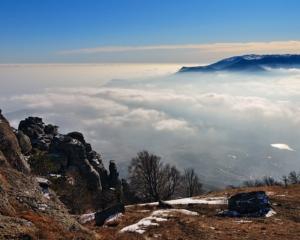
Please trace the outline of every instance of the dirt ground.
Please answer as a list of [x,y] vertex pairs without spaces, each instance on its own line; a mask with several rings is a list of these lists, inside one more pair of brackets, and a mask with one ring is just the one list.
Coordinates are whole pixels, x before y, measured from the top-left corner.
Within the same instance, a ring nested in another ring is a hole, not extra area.
[[204,204],[184,205],[176,206],[176,208],[182,208],[197,212],[198,216],[188,216],[183,214],[177,213],[169,217],[167,221],[159,223],[159,226],[151,226],[147,228],[146,232],[142,234],[136,233],[121,233],[120,229],[137,222],[141,219],[150,215],[153,210],[157,210],[155,206],[135,206],[127,207],[125,215],[122,216],[119,225],[112,227],[95,227],[92,223],[85,225],[89,228],[97,232],[100,239],[107,240],[111,239],[120,240],[162,239],[171,240],[179,240],[190,239],[194,240],[204,239],[208,240],[212,239],[217,240],[241,240],[245,239],[254,240],[262,239],[267,240],[300,240],[300,185],[285,187],[269,187],[232,189],[220,192],[211,193],[200,197],[208,197],[229,196],[235,193],[245,191],[263,190],[267,192],[270,198],[273,208],[277,213],[270,218],[233,218],[221,217],[215,216],[219,211],[226,208],[226,205],[210,205]]

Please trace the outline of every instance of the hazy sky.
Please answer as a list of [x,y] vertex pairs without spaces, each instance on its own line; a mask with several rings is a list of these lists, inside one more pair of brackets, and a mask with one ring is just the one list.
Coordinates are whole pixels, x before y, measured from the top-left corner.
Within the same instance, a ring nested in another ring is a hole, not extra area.
[[296,0],[253,0],[249,1],[233,0],[211,0],[207,1],[191,0],[187,1],[159,0],[63,0],[56,1],[49,0],[0,0],[0,63],[7,63],[79,62],[207,62],[223,57],[237,54],[273,52],[300,52],[300,31],[300,23],[299,18],[300,2]]

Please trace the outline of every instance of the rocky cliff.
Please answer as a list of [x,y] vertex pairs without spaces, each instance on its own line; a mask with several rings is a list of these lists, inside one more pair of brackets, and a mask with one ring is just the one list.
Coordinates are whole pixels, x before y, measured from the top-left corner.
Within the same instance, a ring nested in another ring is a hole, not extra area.
[[[23,132],[15,131],[0,112],[0,210],[0,239],[94,239],[98,238],[91,230],[87,230],[78,223],[75,217],[71,216],[65,206],[59,199],[56,194],[49,186],[51,184],[47,179],[36,176],[30,172],[30,168],[27,160],[32,152],[30,139]],[[27,154],[26,158],[23,153]]]
[[[86,210],[91,209],[103,208],[110,204],[121,200],[121,185],[117,168],[114,161],[110,161],[109,171],[106,170],[103,164],[102,158],[100,154],[93,150],[92,146],[85,139],[82,133],[78,132],[71,132],[67,134],[60,134],[57,126],[50,124],[45,124],[41,118],[37,117],[28,117],[20,122],[16,135],[19,136],[21,148],[28,155],[29,163],[34,173],[46,177],[52,181],[52,186],[65,204],[75,213],[80,213]],[[28,152],[30,144],[32,146],[30,152]]]

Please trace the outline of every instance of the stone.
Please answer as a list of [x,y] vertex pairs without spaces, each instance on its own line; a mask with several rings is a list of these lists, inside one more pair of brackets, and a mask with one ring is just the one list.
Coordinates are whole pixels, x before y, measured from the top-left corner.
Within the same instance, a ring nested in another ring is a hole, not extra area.
[[167,202],[160,200],[158,202],[158,208],[165,209],[169,209],[173,208],[172,205],[167,203]]
[[79,141],[83,144],[84,144],[86,143],[84,137],[82,133],[78,132],[71,132],[66,135],[69,136]]
[[256,191],[252,192],[249,192],[239,193],[233,196],[228,199],[228,210],[220,214],[223,216],[236,217],[262,217],[266,215],[271,209],[271,205],[269,201],[269,199],[267,195],[264,191]]
[[124,213],[125,212],[125,208],[124,204],[119,203],[111,207],[104,209],[106,210],[100,211],[95,213],[95,222],[97,226],[102,226],[108,218],[115,215],[120,213]]
[[48,135],[56,136],[58,133],[58,126],[52,125],[53,124],[49,124],[45,126],[44,130],[45,134],[50,134]]
[[30,153],[32,149],[31,141],[29,137],[26,135],[20,130],[21,131],[17,131],[16,134],[19,144],[20,147],[23,154],[25,154],[25,155]]
[[110,185],[111,187],[115,187],[120,183],[119,178],[119,174],[117,170],[117,167],[114,160],[111,160],[109,164],[109,177]]

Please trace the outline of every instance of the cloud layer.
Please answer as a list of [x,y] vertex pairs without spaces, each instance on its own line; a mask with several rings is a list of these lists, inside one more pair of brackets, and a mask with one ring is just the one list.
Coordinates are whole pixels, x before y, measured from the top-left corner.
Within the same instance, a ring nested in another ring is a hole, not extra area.
[[[262,76],[253,75],[223,74],[176,75],[142,79],[114,80],[98,85],[88,84],[79,87],[65,86],[51,87],[35,93],[14,94],[0,99],[10,119],[15,123],[29,115],[42,116],[47,121],[61,126],[61,131],[66,132],[75,130],[82,131],[98,151],[102,152],[106,160],[115,159],[123,169],[122,174],[126,174],[126,166],[139,150],[147,149],[161,156],[166,161],[175,164],[181,168],[194,167],[207,184],[220,186],[239,183],[244,180],[267,175],[279,176],[293,169],[300,169],[299,155],[300,151],[299,139],[300,113],[300,72],[296,70],[273,70]],[[295,151],[283,151],[283,146],[287,146]],[[275,149],[272,143],[282,143]]]

